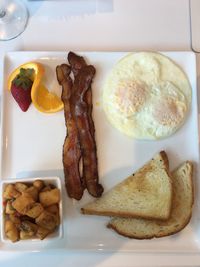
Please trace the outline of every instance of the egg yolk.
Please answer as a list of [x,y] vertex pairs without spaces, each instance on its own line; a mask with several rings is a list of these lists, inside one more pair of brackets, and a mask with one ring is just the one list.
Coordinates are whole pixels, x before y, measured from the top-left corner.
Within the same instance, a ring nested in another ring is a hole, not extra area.
[[141,107],[144,103],[146,99],[146,92],[145,85],[134,81],[124,82],[123,80],[118,86],[115,92],[114,99],[115,97],[115,102],[116,106],[121,113],[126,116],[130,116],[139,111]]
[[164,100],[160,100],[154,107],[153,113],[153,117],[157,120],[157,122],[165,126],[166,125],[171,126],[177,125],[183,120],[185,111],[186,111],[186,107],[185,107],[184,103],[176,101],[172,99],[166,99]]

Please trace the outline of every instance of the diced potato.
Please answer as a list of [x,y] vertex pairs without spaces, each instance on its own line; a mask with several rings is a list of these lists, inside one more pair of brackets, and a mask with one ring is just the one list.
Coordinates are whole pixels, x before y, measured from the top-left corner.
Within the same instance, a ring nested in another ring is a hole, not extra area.
[[36,224],[38,224],[38,225],[47,229],[51,231],[54,230],[57,225],[57,219],[56,215],[53,214],[45,210],[40,214],[40,216],[36,218]]
[[51,205],[45,208],[45,209],[51,213],[55,214],[59,214],[59,208],[58,204],[54,204],[52,205]]
[[55,215],[56,217],[56,225],[59,225],[60,223],[60,221],[59,208],[58,204],[53,204],[53,205],[46,207],[46,210],[51,213]]
[[27,239],[33,237],[36,233],[38,229],[38,226],[35,224],[28,221],[23,221],[20,226],[20,239]]
[[12,202],[11,201],[7,201],[5,211],[6,214],[14,214],[16,212],[12,205]]
[[8,184],[4,190],[3,195],[4,199],[11,199],[16,198],[20,196],[20,192],[18,192],[15,188],[14,184]]
[[9,219],[16,225],[17,229],[19,229],[21,222],[20,218],[16,216],[14,215],[16,214],[10,214]]
[[44,209],[42,205],[39,203],[34,203],[32,207],[27,211],[26,215],[32,218],[36,218],[37,217],[41,214]]
[[41,189],[44,188],[45,185],[43,181],[41,180],[36,180],[33,182],[33,186],[35,186],[38,190],[39,191],[43,190]]
[[36,180],[33,182],[33,186],[37,188],[39,192],[40,190],[41,192],[41,190],[44,186],[44,182],[41,180]]
[[29,194],[36,202],[38,199],[38,189],[36,188],[37,187],[31,186],[27,188],[24,193],[28,196]]
[[22,195],[12,202],[12,205],[20,214],[25,215],[27,212],[35,202],[33,198],[31,196],[27,196],[23,191]]
[[15,185],[15,187],[17,191],[22,193],[23,192],[29,187],[25,184],[20,182],[16,182]]
[[37,232],[36,233],[36,237],[37,237],[41,240],[43,240],[51,231],[43,227],[39,226]]
[[39,199],[41,204],[45,207],[58,203],[59,203],[60,199],[60,190],[57,188],[53,189],[49,191],[41,192],[39,194]]
[[29,221],[22,221],[20,227],[21,230],[29,232],[33,232],[31,231],[36,232],[38,228],[38,226],[36,224]]
[[16,226],[11,220],[7,220],[6,222],[5,220],[5,233],[8,238],[13,242],[16,242],[19,238],[19,233]]
[[20,233],[20,239],[23,240],[29,239],[34,236],[34,232],[28,232],[21,230]]
[[21,222],[24,221],[29,221],[33,223],[35,223],[35,219],[30,217],[26,215],[21,215],[20,218]]
[[50,185],[48,185],[44,187],[41,191],[42,192],[51,191],[52,189]]

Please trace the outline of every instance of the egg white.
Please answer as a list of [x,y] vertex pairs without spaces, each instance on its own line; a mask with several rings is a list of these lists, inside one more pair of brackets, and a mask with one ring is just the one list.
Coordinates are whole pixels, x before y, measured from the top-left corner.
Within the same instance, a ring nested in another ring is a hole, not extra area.
[[103,89],[103,104],[105,112],[112,125],[125,134],[138,139],[158,139],[166,137],[174,133],[184,122],[191,104],[191,87],[186,75],[179,66],[175,64],[172,60],[162,54],[150,52],[140,52],[129,54],[118,62],[114,67],[108,76]]

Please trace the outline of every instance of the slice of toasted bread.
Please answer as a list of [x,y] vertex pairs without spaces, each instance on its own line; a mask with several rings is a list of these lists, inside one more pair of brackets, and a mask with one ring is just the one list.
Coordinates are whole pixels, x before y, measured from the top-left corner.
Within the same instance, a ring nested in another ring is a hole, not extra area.
[[192,212],[193,198],[193,187],[192,178],[193,168],[191,162],[185,162],[176,170],[172,173],[173,189],[173,194],[172,209],[170,218],[166,221],[162,221],[139,219],[119,218],[115,217],[109,222],[108,227],[113,229],[120,234],[131,238],[142,239],[149,239],[155,237],[161,237],[171,235],[176,233],[183,229],[187,225],[190,220]]
[[147,163],[140,169],[132,175],[117,185],[99,199],[95,200],[95,201],[84,206],[81,210],[84,214],[102,215],[111,216],[149,218],[165,220],[169,218],[171,209],[172,193],[171,177],[168,171],[168,159],[165,152],[163,151],[154,156],[152,160]]

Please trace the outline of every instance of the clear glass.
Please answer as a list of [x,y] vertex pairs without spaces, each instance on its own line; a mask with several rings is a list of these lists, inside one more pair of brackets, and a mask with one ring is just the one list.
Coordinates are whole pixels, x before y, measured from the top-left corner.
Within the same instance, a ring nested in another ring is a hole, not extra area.
[[13,39],[22,33],[26,27],[28,19],[28,11],[26,7],[23,2],[24,1],[18,0],[0,0],[0,41]]

